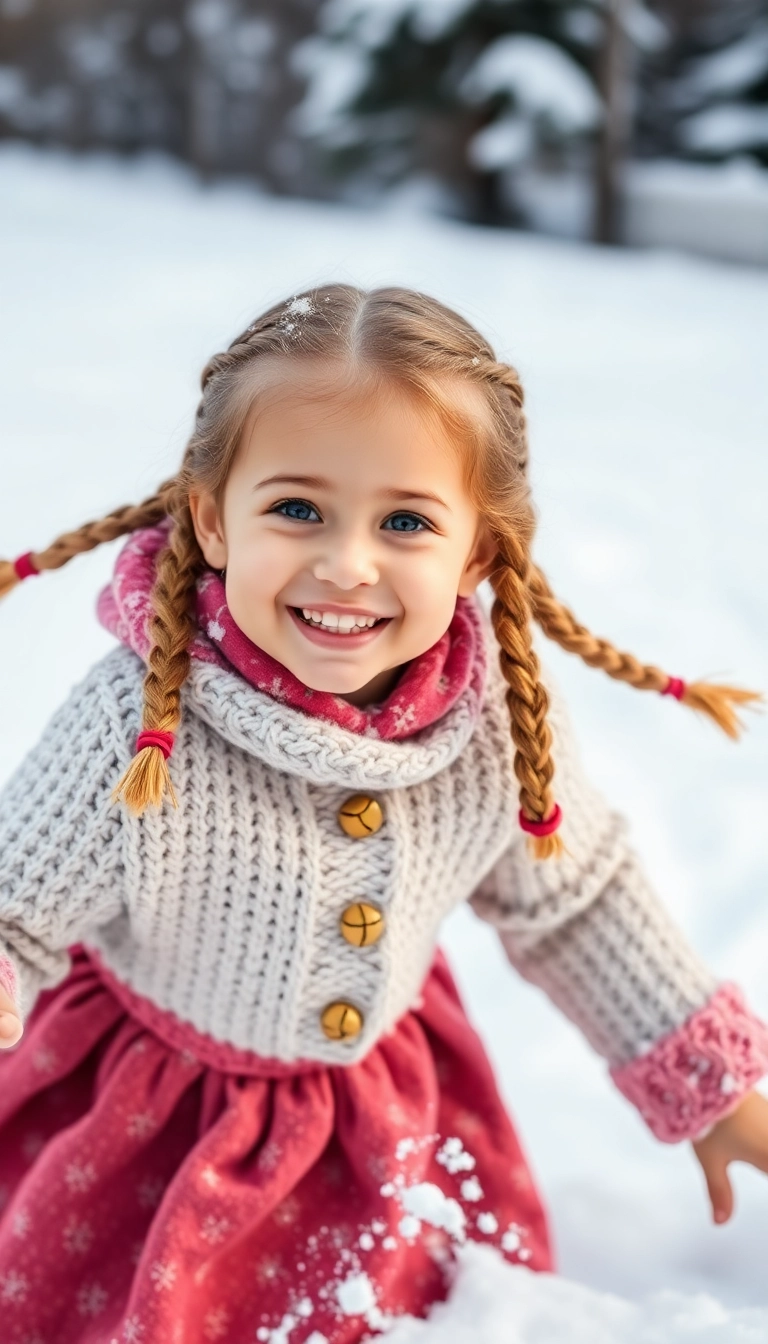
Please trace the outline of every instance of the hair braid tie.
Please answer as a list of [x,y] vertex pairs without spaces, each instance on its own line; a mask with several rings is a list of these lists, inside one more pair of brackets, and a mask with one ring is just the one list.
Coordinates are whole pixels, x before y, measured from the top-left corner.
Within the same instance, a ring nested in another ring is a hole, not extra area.
[[33,552],[28,552],[19,556],[12,563],[16,574],[20,581],[32,576],[38,575],[40,571],[37,569],[32,560]]
[[531,821],[521,808],[519,812],[519,823],[522,830],[538,838],[545,838],[551,836],[559,827],[562,820],[562,811],[559,804],[555,803],[553,811],[548,818],[543,821]]
[[166,761],[171,755],[175,739],[175,733],[152,729],[140,732],[137,738],[135,749],[137,753],[146,748],[156,747],[160,749]]
[[663,695],[670,695],[679,701],[683,700],[687,687],[685,681],[680,678],[670,677],[667,684],[660,692]]

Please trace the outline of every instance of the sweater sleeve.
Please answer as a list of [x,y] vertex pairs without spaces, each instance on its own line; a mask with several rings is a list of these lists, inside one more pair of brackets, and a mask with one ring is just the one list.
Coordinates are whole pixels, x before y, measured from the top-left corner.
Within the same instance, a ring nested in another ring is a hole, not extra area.
[[97,664],[50,719],[41,737],[0,792],[0,979],[25,1021],[42,989],[55,986],[67,976],[71,964],[67,948],[122,913],[121,809],[112,805],[109,796],[118,768],[118,755],[105,692],[103,664]]
[[567,851],[563,859],[538,862],[530,858],[521,832],[469,898],[476,912],[496,926],[508,957],[525,979],[541,988],[608,1062],[611,1080],[640,1113],[656,1137],[667,1142],[701,1137],[717,1120],[734,1109],[768,1067],[768,1027],[750,1011],[736,985],[719,981],[701,960],[656,895],[628,842],[626,825],[585,778],[562,700],[553,691],[550,719],[553,733],[554,795],[564,811],[561,833]]

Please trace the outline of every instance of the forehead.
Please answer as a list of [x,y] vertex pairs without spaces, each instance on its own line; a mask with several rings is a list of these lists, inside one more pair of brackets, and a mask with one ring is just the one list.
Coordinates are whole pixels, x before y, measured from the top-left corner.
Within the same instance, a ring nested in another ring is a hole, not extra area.
[[284,450],[311,452],[316,447],[356,443],[380,450],[385,443],[389,455],[401,449],[414,455],[417,451],[432,459],[462,460],[467,455],[468,439],[474,444],[489,425],[489,406],[481,388],[463,379],[442,375],[419,387],[366,366],[309,359],[301,360],[261,360],[240,446],[249,456]]

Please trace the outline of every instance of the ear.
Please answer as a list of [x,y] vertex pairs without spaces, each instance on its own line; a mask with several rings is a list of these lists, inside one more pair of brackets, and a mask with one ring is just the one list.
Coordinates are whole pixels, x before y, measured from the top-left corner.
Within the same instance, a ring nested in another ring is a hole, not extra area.
[[227,564],[227,547],[213,495],[206,491],[189,492],[189,506],[196,538],[207,563],[211,568],[219,570],[225,569]]
[[498,545],[485,522],[480,521],[474,544],[459,581],[458,596],[470,596],[493,569],[498,552]]

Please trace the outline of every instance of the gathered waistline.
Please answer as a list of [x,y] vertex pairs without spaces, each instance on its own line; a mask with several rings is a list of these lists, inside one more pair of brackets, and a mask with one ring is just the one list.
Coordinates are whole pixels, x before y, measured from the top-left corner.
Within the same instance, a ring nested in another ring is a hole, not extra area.
[[192,1024],[181,1019],[172,1011],[163,1009],[118,978],[112,970],[106,966],[98,950],[80,943],[69,948],[70,955],[79,953],[85,956],[98,977],[130,1015],[172,1049],[192,1055],[200,1062],[224,1072],[244,1074],[257,1077],[284,1077],[333,1067],[320,1060],[298,1060],[289,1062],[261,1056],[250,1050],[241,1048],[199,1032]]

